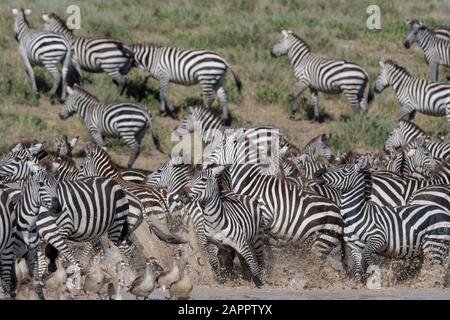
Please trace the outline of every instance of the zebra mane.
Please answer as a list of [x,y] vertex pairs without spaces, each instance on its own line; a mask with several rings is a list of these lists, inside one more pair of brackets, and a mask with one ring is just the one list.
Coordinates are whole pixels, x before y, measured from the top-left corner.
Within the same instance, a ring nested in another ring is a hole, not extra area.
[[73,89],[83,94],[84,95],[89,96],[89,97],[97,102],[100,102],[100,100],[95,96],[91,93],[87,91],[87,90],[76,84],[73,87]]
[[297,34],[291,33],[290,34],[293,38],[294,36],[294,39],[302,43],[303,47],[307,49],[309,51],[311,50],[309,45],[299,36]]
[[65,22],[64,19],[54,12],[49,15],[49,18],[53,19],[60,25],[66,29],[67,31],[72,32],[73,30],[68,27]]
[[403,73],[409,76],[411,76],[411,75],[408,70],[407,70],[402,66],[401,66],[396,62],[390,59],[386,60],[385,59],[384,63],[389,65],[393,67],[397,70],[398,70]]
[[219,119],[221,115],[220,112],[222,111],[216,108],[207,108],[201,105],[194,105],[196,106],[191,106],[194,110],[198,110],[203,114],[210,114],[216,117],[219,117]]
[[34,144],[38,143],[38,141],[36,140],[28,140],[24,139],[19,142],[20,143],[15,143],[11,144],[8,148],[8,151],[11,151],[17,144],[21,144],[23,147],[24,148],[29,148]]
[[416,124],[407,120],[402,119],[398,121],[398,125],[404,127],[411,127],[418,131],[426,136],[428,136],[424,130],[422,129]]
[[45,158],[39,161],[39,165],[43,167],[48,171],[51,171],[53,163],[49,158]]
[[21,11],[24,23],[26,24],[28,28],[31,28],[31,26],[26,16],[24,8],[21,8]]
[[371,171],[366,167],[362,172],[364,176],[365,186],[365,197],[369,199],[372,193],[373,184],[372,175]]
[[434,177],[444,171],[445,171],[450,168],[450,157],[447,157],[447,158],[434,167],[432,171],[432,177]]
[[348,164],[356,159],[361,156],[361,154],[353,151],[351,150],[350,150],[346,152],[338,159],[337,158],[335,165],[339,166],[341,165]]

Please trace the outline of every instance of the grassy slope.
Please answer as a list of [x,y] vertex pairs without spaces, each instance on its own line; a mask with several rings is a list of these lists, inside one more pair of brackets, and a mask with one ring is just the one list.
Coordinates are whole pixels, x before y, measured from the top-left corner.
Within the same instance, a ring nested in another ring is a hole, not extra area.
[[[343,97],[320,94],[319,101],[322,111],[331,116],[325,123],[313,124],[309,119],[310,110],[308,93],[307,112],[301,110],[298,115],[300,122],[286,119],[289,108],[288,97],[295,80],[287,58],[272,59],[269,51],[280,36],[279,30],[283,27],[291,28],[309,43],[313,51],[330,57],[343,58],[359,63],[368,70],[373,84],[378,71],[378,60],[392,57],[417,76],[429,78],[430,70],[424,61],[422,51],[416,45],[409,51],[402,47],[406,31],[405,17],[417,17],[423,19],[428,26],[445,25],[450,6],[440,1],[396,1],[390,4],[385,1],[344,1],[308,0],[302,1],[284,0],[273,3],[269,0],[253,1],[242,0],[220,1],[206,1],[184,0],[175,1],[139,0],[129,1],[123,7],[120,0],[80,2],[83,28],[76,33],[81,35],[117,37],[127,42],[149,41],[172,46],[206,48],[217,51],[231,63],[243,81],[244,91],[242,96],[238,95],[231,76],[227,77],[226,87],[230,98],[232,111],[236,119],[235,125],[250,126],[268,124],[280,127],[300,146],[319,133],[332,132],[335,151],[351,148],[359,150],[373,150],[382,146],[399,108],[391,89],[377,96],[367,116],[354,115]],[[0,152],[4,152],[7,146],[21,138],[37,138],[51,141],[54,134],[80,135],[82,144],[91,140],[77,115],[65,122],[58,119],[59,105],[51,105],[44,93],[39,98],[31,92],[29,83],[24,83],[24,73],[13,34],[11,7],[27,6],[33,9],[31,24],[36,28],[42,28],[41,13],[54,11],[63,15],[67,6],[76,3],[72,0],[3,1],[0,11]],[[159,107],[157,82],[148,81],[150,88],[143,93],[141,88],[143,73],[134,69],[130,74],[132,85],[129,97],[119,97],[115,87],[107,76],[100,74],[85,74],[93,82],[85,87],[100,98],[108,101],[132,99],[144,94],[143,101],[155,115]],[[199,100],[200,88],[171,85],[170,95],[175,104],[184,106]],[[144,151],[136,164],[137,167],[153,169],[165,158],[154,149],[149,134],[144,141]],[[375,3],[380,4],[382,16],[382,29],[374,31],[365,28],[367,5]],[[432,133],[446,132],[445,118],[435,118],[418,115],[417,123]],[[177,121],[155,117],[155,121],[166,149],[170,148],[170,133]],[[125,166],[128,149],[115,141],[111,150],[115,159]],[[39,87],[49,90],[49,77],[43,69],[36,68]],[[448,72],[441,70],[441,79]]]

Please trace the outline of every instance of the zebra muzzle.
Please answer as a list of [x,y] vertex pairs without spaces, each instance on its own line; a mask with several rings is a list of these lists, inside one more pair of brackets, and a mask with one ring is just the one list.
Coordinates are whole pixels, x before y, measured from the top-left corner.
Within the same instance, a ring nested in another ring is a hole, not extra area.
[[52,198],[52,203],[50,208],[49,209],[50,212],[54,214],[57,214],[61,212],[62,211],[62,207],[58,199],[59,198]]
[[411,45],[409,45],[411,44],[407,41],[404,42],[404,47],[407,49],[409,49]]

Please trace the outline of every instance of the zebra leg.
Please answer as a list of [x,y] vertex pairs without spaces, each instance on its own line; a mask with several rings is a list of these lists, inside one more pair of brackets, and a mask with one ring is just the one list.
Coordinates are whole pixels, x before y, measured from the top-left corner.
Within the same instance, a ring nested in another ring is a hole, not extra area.
[[220,268],[219,260],[218,257],[218,253],[219,249],[217,245],[210,243],[208,243],[206,247],[206,251],[209,264],[210,264],[216,276],[217,281],[220,283],[224,283],[225,279],[225,278]]
[[6,292],[8,292],[11,297],[15,297],[15,292],[17,281],[15,271],[15,260],[14,247],[12,239],[10,239],[9,244],[7,244],[0,256],[1,268],[0,266],[1,273],[1,277],[4,288]]
[[132,135],[123,135],[121,136],[124,141],[129,145],[132,150],[130,154],[130,156],[129,160],[127,164],[127,168],[131,170],[132,166],[139,155],[140,153],[140,145],[142,138],[142,132],[138,132],[135,136],[132,132]]
[[320,119],[320,117],[318,105],[318,92],[316,89],[312,88],[310,88],[310,90],[312,101],[313,106],[314,110],[314,121],[319,121]]
[[117,84],[119,93],[121,95],[123,95],[127,85],[127,76],[124,76],[118,72],[113,76],[112,77],[113,81]]
[[222,85],[216,90],[219,103],[222,107],[222,119],[225,124],[229,124],[229,110],[227,98],[225,91]]
[[298,101],[297,103],[298,98],[307,87],[307,84],[303,82],[300,81],[296,83],[292,92],[291,101],[291,112],[288,118],[290,119],[294,119],[295,117],[295,113],[297,112],[298,106]]
[[409,118],[409,116],[413,111],[414,113],[414,110],[410,110],[405,108],[401,108],[401,109],[397,117],[397,122],[401,120],[402,120],[407,114]]
[[432,72],[431,81],[433,82],[437,82],[438,80],[438,71],[439,63],[437,62],[432,62],[431,65]]
[[376,237],[369,237],[366,242],[365,246],[362,252],[362,271],[364,272],[366,271],[368,266],[373,265],[373,263],[372,254],[375,253],[385,245],[385,242],[383,238],[375,236]]
[[410,112],[408,116],[408,120],[411,122],[414,122],[415,117],[416,113],[416,110],[415,110],[411,112]]
[[163,116],[168,112],[171,117],[175,119],[175,110],[169,99],[168,94],[169,80],[164,77],[160,79],[159,78],[160,90],[160,96],[161,104],[160,115]]
[[22,54],[21,52],[22,60],[23,60],[26,72],[31,82],[33,91],[37,92],[37,86],[35,78],[34,71],[30,63],[26,54]]
[[105,147],[105,144],[102,136],[100,132],[95,130],[93,130],[90,132],[92,137],[94,141],[98,146],[102,148]]
[[54,96],[59,87],[61,83],[61,78],[62,78],[61,74],[58,70],[55,64],[51,63],[44,63],[44,65],[46,69],[51,75],[53,79],[53,85],[49,93],[50,97]]
[[362,258],[361,251],[357,248],[355,248],[351,247],[352,266],[351,271],[352,269],[352,275],[354,279],[357,283],[361,281],[362,269]]
[[244,259],[251,271],[255,285],[259,288],[263,285],[265,281],[264,280],[263,272],[261,267],[256,260],[252,251],[250,250],[249,246],[245,246],[240,248],[236,248],[236,250]]

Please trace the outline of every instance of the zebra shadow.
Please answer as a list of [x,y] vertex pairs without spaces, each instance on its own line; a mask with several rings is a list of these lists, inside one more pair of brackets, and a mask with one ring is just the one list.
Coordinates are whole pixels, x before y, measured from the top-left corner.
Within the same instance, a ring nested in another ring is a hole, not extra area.
[[313,121],[315,120],[320,123],[327,121],[333,120],[333,117],[324,109],[319,107],[319,117],[318,119],[314,119],[314,109],[312,104],[302,103],[304,104],[299,105],[299,107],[303,110],[306,117],[306,119]]
[[126,96],[134,99],[139,102],[142,102],[147,96],[151,97],[159,102],[160,102],[159,91],[148,84],[148,78],[136,78],[132,80],[129,80],[125,94]]

